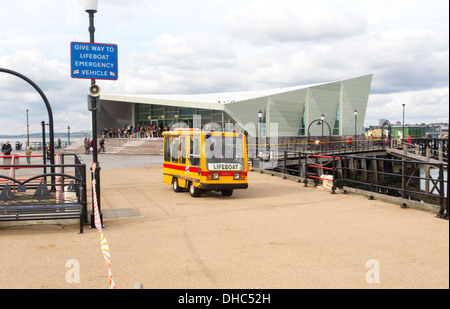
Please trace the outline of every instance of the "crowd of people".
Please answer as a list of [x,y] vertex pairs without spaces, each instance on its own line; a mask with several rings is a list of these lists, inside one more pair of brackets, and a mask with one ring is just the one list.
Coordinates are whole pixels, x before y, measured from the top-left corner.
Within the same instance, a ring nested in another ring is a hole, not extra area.
[[[162,137],[162,132],[171,130],[166,126],[163,130],[160,126],[156,127],[151,126],[153,125],[146,126],[142,126],[138,124],[137,126],[130,125],[125,128],[120,129],[120,128],[116,130],[112,128],[110,129],[104,128],[101,133],[101,138],[99,139],[98,152],[105,152],[105,138],[151,138]],[[85,154],[90,154],[93,150],[93,140],[89,138],[84,138],[84,142]]]
[[116,130],[113,128],[109,129],[105,128],[102,132],[102,138],[112,138],[116,137],[121,138],[138,138],[136,137],[145,138],[158,137],[162,137],[162,132],[171,130],[167,127],[162,128],[159,126],[154,126],[150,124],[149,126],[142,126],[138,124],[135,126],[129,125],[125,128],[119,128]]
[[[89,138],[84,138],[84,142],[85,154],[90,154],[93,150],[93,140]],[[105,145],[105,141],[103,137],[99,140],[99,142],[98,153],[105,152],[106,152]]]

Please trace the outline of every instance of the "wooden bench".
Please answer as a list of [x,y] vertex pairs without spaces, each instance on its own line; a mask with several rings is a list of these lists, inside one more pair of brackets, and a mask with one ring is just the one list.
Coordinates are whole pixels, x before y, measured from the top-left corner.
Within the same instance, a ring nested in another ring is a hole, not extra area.
[[21,204],[15,205],[16,204],[8,205],[0,205],[0,221],[14,221],[37,220],[46,220],[69,219],[79,219],[80,229],[80,233],[83,233],[84,217],[84,208],[82,203],[66,203],[62,204],[35,204],[25,205]]

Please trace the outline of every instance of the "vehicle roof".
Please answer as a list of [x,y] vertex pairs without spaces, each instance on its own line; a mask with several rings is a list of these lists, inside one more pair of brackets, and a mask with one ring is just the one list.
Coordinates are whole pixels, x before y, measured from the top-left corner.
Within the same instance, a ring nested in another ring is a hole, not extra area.
[[174,129],[176,130],[163,132],[163,136],[171,135],[169,136],[178,135],[182,135],[197,136],[201,135],[205,136],[208,134],[213,135],[236,136],[239,134],[243,134],[239,132],[222,132],[206,131],[202,131],[199,129]]

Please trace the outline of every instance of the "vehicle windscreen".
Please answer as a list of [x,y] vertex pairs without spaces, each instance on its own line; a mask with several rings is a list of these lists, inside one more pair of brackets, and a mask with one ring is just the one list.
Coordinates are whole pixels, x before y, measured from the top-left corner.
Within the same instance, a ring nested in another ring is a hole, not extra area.
[[224,136],[217,134],[213,135],[206,135],[204,142],[204,153],[206,160],[208,170],[213,171],[225,170],[232,171],[241,171],[245,169],[244,160],[244,143],[243,138],[245,137],[241,134],[238,136]]

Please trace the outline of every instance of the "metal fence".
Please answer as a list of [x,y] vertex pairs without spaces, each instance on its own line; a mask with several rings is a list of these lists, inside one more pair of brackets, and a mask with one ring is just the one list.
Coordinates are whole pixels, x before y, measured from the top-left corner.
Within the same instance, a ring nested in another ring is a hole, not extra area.
[[[248,147],[255,153],[274,151],[278,151],[280,152],[287,151],[329,154],[333,153],[352,152],[356,152],[385,149],[385,147],[389,145],[385,140],[379,139],[368,139],[360,137],[356,138],[352,137],[339,136],[333,137],[329,140],[325,140],[321,137],[315,136],[309,136],[308,138],[302,137],[249,137],[248,140]],[[258,145],[258,151],[255,150]]]
[[87,223],[87,203],[86,180],[86,165],[78,154],[61,154],[55,156],[56,164],[42,164],[42,156],[1,156],[0,175],[0,206],[32,206],[37,204],[57,207],[69,203],[81,204],[83,208],[84,223]]
[[[353,154],[325,154],[295,151],[279,151],[276,166],[272,166],[270,170],[286,175],[299,177],[306,186],[311,183],[317,186],[324,183],[333,183],[330,188],[333,194],[337,188],[350,187],[398,198],[404,201],[415,201],[439,206],[439,215],[448,218],[448,163],[436,163],[387,158],[385,154],[379,153],[385,157],[367,156],[357,156]],[[252,160],[253,167],[264,169],[264,160],[257,158]]]
[[406,200],[417,201],[441,206],[440,207],[439,215],[448,216],[448,163],[434,163],[419,161],[401,160],[389,158],[375,158],[345,155],[340,155],[338,160],[334,160],[339,163],[333,171],[333,175],[336,187],[340,187],[347,186],[396,197]]

